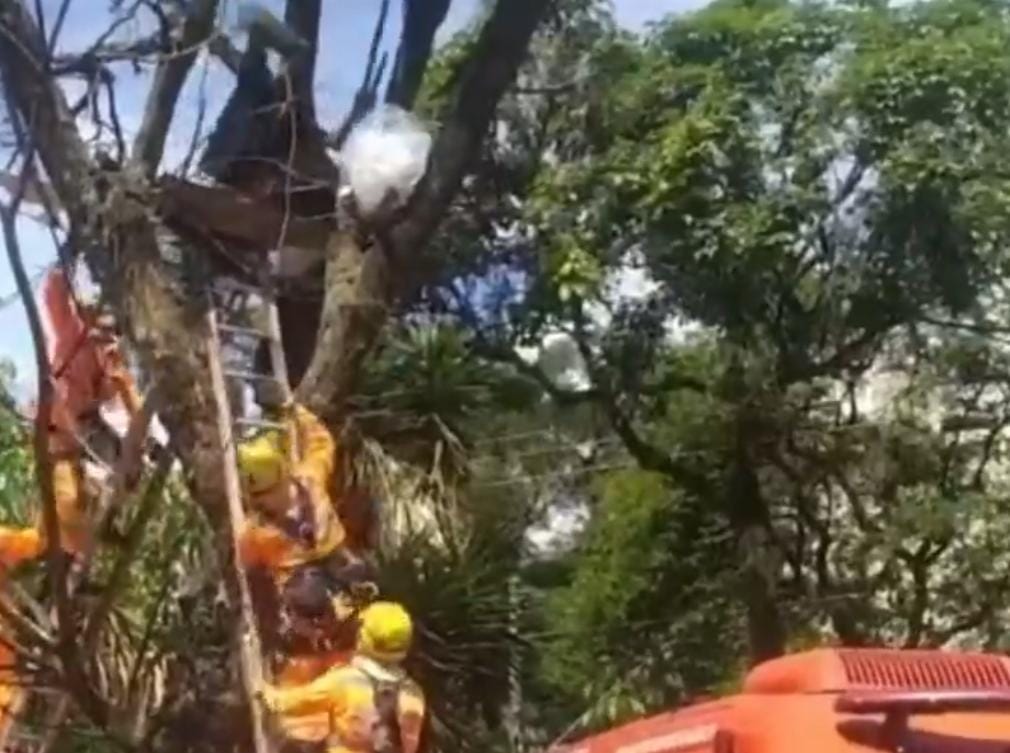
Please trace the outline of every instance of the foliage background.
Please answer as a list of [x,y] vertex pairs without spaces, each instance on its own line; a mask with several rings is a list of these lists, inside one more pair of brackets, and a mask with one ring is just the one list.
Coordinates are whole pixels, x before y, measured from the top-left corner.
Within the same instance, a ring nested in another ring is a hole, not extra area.
[[[707,694],[731,691],[753,661],[815,644],[949,646],[1004,650],[1010,613],[1007,446],[1010,401],[1007,290],[1010,190],[1004,156],[1010,152],[1010,17],[1005,3],[988,0],[932,0],[911,4],[718,0],[699,12],[665,20],[639,36],[620,29],[603,3],[569,0],[543,28],[433,249],[445,265],[389,327],[361,382],[343,438],[355,473],[380,491],[384,503],[383,588],[409,606],[419,621],[419,643],[411,664],[433,702],[427,742],[433,750],[528,750]],[[175,476],[163,490],[129,585],[95,660],[123,715],[147,697],[151,740],[192,692],[214,705],[234,691],[212,674],[227,643],[209,532]],[[0,420],[0,501],[5,521],[25,521],[32,494],[30,451],[20,422],[8,411]],[[417,110],[436,119],[476,31],[469,30],[444,45],[428,72]],[[115,551],[100,563],[98,579],[111,577]]]

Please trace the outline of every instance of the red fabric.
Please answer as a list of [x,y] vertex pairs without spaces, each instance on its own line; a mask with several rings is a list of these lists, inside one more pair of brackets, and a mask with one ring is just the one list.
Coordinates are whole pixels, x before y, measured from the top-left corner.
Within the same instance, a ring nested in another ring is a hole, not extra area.
[[72,435],[78,433],[77,419],[84,413],[113,398],[123,390],[123,381],[127,379],[119,350],[115,341],[104,342],[89,331],[89,325],[73,298],[70,285],[63,270],[56,268],[49,272],[43,281],[40,293],[40,309],[47,331],[47,353],[49,358],[54,390],[52,413],[52,423],[57,429]]

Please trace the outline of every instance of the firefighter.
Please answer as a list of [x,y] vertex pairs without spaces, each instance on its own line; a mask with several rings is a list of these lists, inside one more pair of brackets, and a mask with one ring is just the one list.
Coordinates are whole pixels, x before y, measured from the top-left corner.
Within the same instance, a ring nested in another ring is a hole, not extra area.
[[[24,698],[23,684],[19,679],[17,669],[17,656],[13,647],[0,636],[0,740],[19,711]],[[0,526],[0,589],[10,570],[25,561],[36,558],[43,549],[41,538],[37,529],[33,527],[15,528]]]
[[288,688],[266,685],[262,692],[262,700],[268,709],[278,714],[325,712],[328,718],[327,752],[333,753],[416,753],[425,710],[423,692],[404,672],[402,664],[411,645],[413,629],[412,620],[404,608],[397,603],[378,601],[369,606],[362,614],[355,652],[349,664],[332,668],[309,684]]
[[[52,465],[53,496],[58,517],[61,549],[72,557],[80,556],[91,544],[91,503],[97,496],[107,474],[101,464],[111,465],[122,451],[118,437],[103,416],[102,411],[118,403],[120,417],[126,424],[140,412],[141,399],[125,363],[112,317],[95,304],[82,304],[74,301],[68,280],[61,269],[53,269],[43,282],[41,308],[46,329],[53,389],[49,431],[49,459]],[[39,515],[38,527],[40,537],[45,538],[44,523]]]
[[[359,627],[360,611],[375,599],[377,591],[368,568],[352,565],[335,574],[318,567],[308,566],[297,571],[286,583],[282,596],[284,652],[275,674],[278,687],[287,688],[302,686],[311,682],[333,667],[346,665],[352,656]],[[330,726],[326,711],[295,711],[278,716],[278,720],[284,740],[280,753],[309,753],[323,751]]]
[[250,517],[239,536],[239,554],[248,571],[255,612],[265,650],[272,655],[283,650],[279,621],[281,617],[280,595],[286,582],[296,570],[310,564],[335,570],[346,564],[343,529],[328,493],[328,486],[335,467],[335,442],[326,427],[309,411],[301,406],[291,405],[281,409],[282,417],[287,426],[286,431],[266,433],[239,446],[238,455],[243,492]]
[[[240,554],[247,567],[260,567],[269,571],[280,588],[295,569],[309,563],[322,564],[328,560],[339,558],[345,535],[328,491],[335,464],[335,443],[331,434],[318,418],[303,406],[293,405],[285,408],[287,428],[285,432],[270,432],[242,444],[237,451],[244,494],[250,511],[256,519],[245,527],[240,535]],[[294,442],[294,453],[289,446],[289,440]]]

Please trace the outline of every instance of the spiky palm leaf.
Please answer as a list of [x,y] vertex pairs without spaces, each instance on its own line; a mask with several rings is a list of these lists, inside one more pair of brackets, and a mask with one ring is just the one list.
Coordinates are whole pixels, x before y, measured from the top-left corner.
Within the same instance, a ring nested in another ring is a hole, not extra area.
[[461,494],[457,478],[446,475],[436,447],[430,467],[407,464],[395,458],[374,440],[366,440],[356,459],[356,471],[385,502],[382,509],[382,543],[378,558],[381,589],[385,597],[402,602],[416,619],[416,642],[407,668],[425,690],[430,710],[425,749],[448,753],[483,749],[500,721],[500,712],[508,698],[509,682],[523,648],[509,596],[510,577],[518,563],[521,528],[500,511],[480,509]]
[[516,670],[523,645],[510,598],[508,564],[493,554],[503,542],[488,539],[509,538],[510,532],[504,527],[500,530],[487,529],[472,537],[461,548],[437,546],[423,534],[409,535],[395,551],[384,552],[380,560],[380,584],[385,595],[402,602],[414,616],[417,625],[416,642],[407,668],[426,691],[430,712],[428,751],[468,751],[484,748],[488,737],[501,723],[501,710],[508,700],[510,678]]
[[424,322],[405,325],[390,335],[366,377],[361,395],[356,398],[366,418],[361,423],[367,435],[381,442],[386,450],[415,465],[431,469],[437,462],[443,475],[455,479],[465,476],[468,469],[464,449],[468,442],[467,427],[474,416],[492,414],[528,407],[535,398],[537,392],[529,382],[498,366],[476,359],[465,337],[459,330],[446,325]]

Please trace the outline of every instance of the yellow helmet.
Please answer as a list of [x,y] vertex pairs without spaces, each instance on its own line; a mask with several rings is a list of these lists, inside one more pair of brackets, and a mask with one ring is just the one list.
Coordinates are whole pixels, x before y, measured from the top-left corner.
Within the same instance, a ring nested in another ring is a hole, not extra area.
[[259,494],[270,490],[283,481],[288,475],[288,461],[280,438],[276,432],[268,432],[243,443],[238,446],[238,463],[244,490],[251,494]]
[[362,654],[383,662],[394,663],[402,661],[406,656],[411,644],[413,635],[413,625],[411,617],[400,604],[386,601],[378,601],[367,607],[360,615],[360,626],[358,640],[358,649]]

